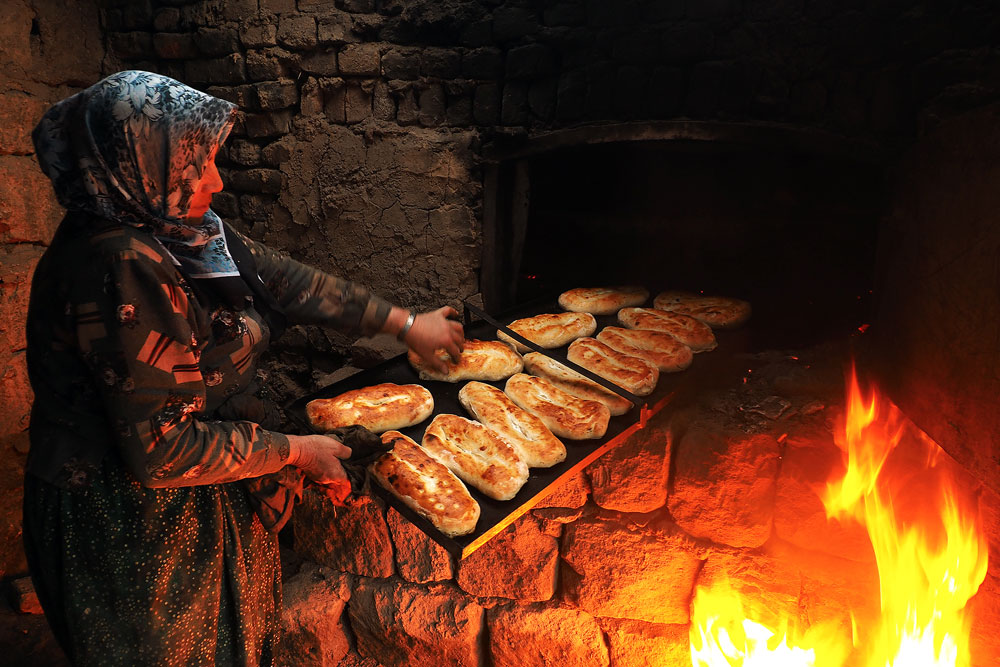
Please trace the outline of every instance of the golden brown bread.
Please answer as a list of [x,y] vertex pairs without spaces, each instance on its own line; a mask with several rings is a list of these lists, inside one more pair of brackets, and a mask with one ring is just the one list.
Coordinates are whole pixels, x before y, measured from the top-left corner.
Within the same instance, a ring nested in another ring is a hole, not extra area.
[[551,358],[542,354],[532,352],[524,356],[525,369],[530,374],[544,378],[557,387],[578,398],[588,400],[597,401],[607,406],[611,415],[616,416],[623,414],[633,406],[631,402]]
[[692,349],[696,353],[714,349],[717,345],[714,334],[709,326],[691,317],[678,313],[646,308],[625,308],[618,312],[618,321],[630,329],[637,329],[661,331],[669,334]]
[[[596,329],[596,321],[592,314],[582,312],[566,312],[554,314],[542,314],[513,321],[507,327],[543,348],[550,349],[561,347],[580,337],[592,335]],[[531,349],[518,342],[502,331],[498,331],[497,336],[500,340],[512,344],[518,352],[523,353]]]
[[522,460],[530,467],[549,467],[564,460],[566,456],[566,449],[562,442],[554,436],[539,418],[517,406],[499,389],[491,385],[479,382],[468,382],[459,392],[459,399],[462,404],[477,420],[493,430],[505,441],[512,446]]
[[442,349],[437,352],[438,358],[447,362],[448,370],[443,374],[431,368],[411,350],[408,354],[409,362],[418,372],[420,379],[456,382],[469,380],[496,381],[502,380],[523,369],[523,362],[519,354],[509,345],[499,341],[466,340],[463,351],[457,363],[451,360],[448,354]]
[[471,496],[464,484],[445,466],[432,457],[411,439],[397,431],[388,431],[381,436],[384,443],[393,443],[393,449],[380,457],[368,467],[370,472],[379,483],[419,515],[427,519],[442,533],[452,537],[467,534],[474,530],[480,515],[480,506]]
[[596,336],[597,340],[624,354],[641,358],[655,365],[662,372],[675,372],[689,368],[693,358],[692,350],[669,334],[658,331],[612,327],[606,327]]
[[576,339],[570,346],[567,355],[569,360],[593,372],[638,396],[649,395],[655,388],[660,375],[655,365],[643,359],[621,353],[593,338]]
[[648,289],[638,286],[577,288],[561,293],[558,299],[559,306],[567,310],[577,312],[586,312],[598,315],[606,315],[613,314],[621,308],[640,305],[646,302],[649,296]]
[[306,415],[311,425],[319,431],[328,431],[336,428],[357,424],[377,433],[405,428],[421,422],[428,418],[433,411],[434,403],[432,394],[422,386],[414,384],[402,385],[385,383],[349,391],[332,398],[316,399],[306,404]]
[[518,456],[514,449],[496,433],[481,423],[452,414],[439,414],[429,424],[423,437],[422,446],[427,453],[446,466],[461,479],[495,500],[508,500],[514,497],[528,479],[528,466]]
[[556,436],[569,439],[594,439],[604,437],[610,417],[608,407],[599,402],[580,399],[575,397],[542,378],[519,373],[508,379],[503,392],[518,406],[537,416]]
[[707,296],[680,291],[664,291],[657,295],[654,301],[654,309],[675,312],[693,317],[714,328],[735,328],[748,320],[751,314],[751,306],[749,302],[736,298],[713,296]]

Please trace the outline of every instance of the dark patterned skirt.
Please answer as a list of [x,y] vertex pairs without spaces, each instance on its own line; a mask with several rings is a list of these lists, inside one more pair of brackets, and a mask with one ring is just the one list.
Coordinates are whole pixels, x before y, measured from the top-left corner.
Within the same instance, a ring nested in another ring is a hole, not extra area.
[[108,457],[87,488],[66,490],[27,474],[24,493],[24,541],[33,582],[55,636],[73,664],[111,666],[270,665],[279,627],[281,603],[280,561],[276,536],[266,532],[249,502],[244,487],[240,483],[163,489],[144,488],[112,457]]

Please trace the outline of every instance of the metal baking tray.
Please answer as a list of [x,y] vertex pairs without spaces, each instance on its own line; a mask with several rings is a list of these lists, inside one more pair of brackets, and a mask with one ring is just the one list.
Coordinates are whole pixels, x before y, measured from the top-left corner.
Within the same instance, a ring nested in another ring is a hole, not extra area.
[[[732,361],[734,353],[745,349],[743,330],[715,331],[718,342],[717,350],[697,354],[690,368],[680,372],[662,374],[654,393],[640,399],[642,403],[623,415],[611,418],[604,438],[588,440],[563,440],[568,454],[564,461],[550,468],[531,468],[528,480],[513,499],[505,501],[493,500],[467,484],[472,497],[480,504],[481,514],[475,530],[470,534],[454,538],[443,535],[426,519],[420,516],[378,484],[371,484],[374,492],[457,558],[464,559],[592,462],[645,426],[650,417],[664,409],[678,395],[718,375],[721,361]],[[381,383],[420,384],[432,393],[435,402],[433,414],[422,423],[401,431],[420,444],[427,424],[438,414],[454,414],[469,417],[459,401],[458,392],[465,383],[420,380],[404,353],[374,367],[357,373],[295,401],[287,408],[291,415],[306,425],[305,406],[311,400],[336,396],[344,392]],[[557,313],[563,310],[553,298],[525,304],[497,316],[497,320],[505,324],[512,320],[544,313]],[[472,321],[467,315],[465,329],[466,339],[496,340],[496,327],[484,321]],[[614,316],[597,316],[597,332],[606,326],[620,326]],[[554,359],[565,363],[567,348],[543,351]],[[488,383],[502,389],[505,381]]]

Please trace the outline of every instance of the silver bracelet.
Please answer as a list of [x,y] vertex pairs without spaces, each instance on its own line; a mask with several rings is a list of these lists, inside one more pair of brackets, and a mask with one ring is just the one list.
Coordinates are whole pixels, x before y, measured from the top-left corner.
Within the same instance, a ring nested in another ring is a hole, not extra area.
[[408,316],[405,323],[399,331],[397,335],[397,340],[404,341],[406,335],[412,326],[415,320],[415,315],[413,312],[409,312]]

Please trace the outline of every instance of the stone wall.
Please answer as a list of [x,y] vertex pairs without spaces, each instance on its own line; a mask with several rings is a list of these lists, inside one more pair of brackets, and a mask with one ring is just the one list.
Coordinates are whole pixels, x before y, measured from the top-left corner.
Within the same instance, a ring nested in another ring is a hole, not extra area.
[[[907,143],[920,128],[953,111],[995,96],[996,20],[987,3],[868,2],[737,0],[537,0],[176,0],[108,1],[107,22],[110,47],[131,66],[160,71],[239,104],[244,112],[220,161],[228,189],[215,200],[216,210],[249,233],[326,270],[356,279],[404,305],[426,308],[477,294],[483,234],[483,156],[488,146],[582,124],[685,119],[750,122],[814,128],[892,148]],[[343,361],[349,341],[316,329],[293,330],[280,347],[290,391],[306,391]]]
[[[829,521],[817,491],[845,470],[834,434],[844,406],[842,370],[848,358],[848,344],[792,352],[746,355],[734,376],[686,404],[667,407],[631,438],[601,458],[463,561],[457,561],[382,502],[364,497],[348,508],[337,508],[310,490],[293,518],[296,549],[305,561],[286,586],[285,660],[288,664],[397,665],[684,667],[690,666],[689,611],[694,588],[727,578],[747,603],[747,615],[774,628],[782,614],[801,632],[821,622],[830,623],[849,641],[854,618],[864,648],[879,612],[879,575],[866,529],[850,521]],[[954,469],[960,490],[978,489],[989,544],[990,571],[973,604],[972,647],[976,667],[990,665],[1000,649],[1000,526],[997,496],[942,459],[938,468]]]
[[30,132],[49,105],[98,80],[106,61],[97,3],[85,1],[68,3],[60,0],[5,0],[0,28],[0,162],[0,406],[0,578],[27,571],[21,547],[20,513],[23,466],[28,446],[27,427],[32,396],[25,367],[25,317],[32,273],[62,216],[48,179],[41,173],[33,154]]

